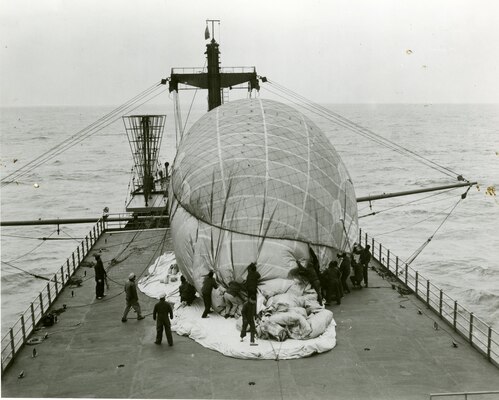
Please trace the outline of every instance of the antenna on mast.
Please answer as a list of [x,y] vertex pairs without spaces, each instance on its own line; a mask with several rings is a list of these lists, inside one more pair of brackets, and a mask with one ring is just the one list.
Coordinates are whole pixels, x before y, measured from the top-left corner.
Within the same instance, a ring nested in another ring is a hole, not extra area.
[[[215,25],[214,27],[215,22],[218,22],[219,27],[220,25],[220,20],[212,19],[207,19],[206,21],[205,36],[205,40],[212,38],[212,41],[215,41]],[[211,36],[210,33],[209,24],[211,21]]]

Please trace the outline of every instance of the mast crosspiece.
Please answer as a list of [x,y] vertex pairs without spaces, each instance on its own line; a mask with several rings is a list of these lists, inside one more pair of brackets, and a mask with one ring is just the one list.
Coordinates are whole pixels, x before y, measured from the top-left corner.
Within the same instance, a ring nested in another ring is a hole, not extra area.
[[[179,84],[182,84],[208,90],[208,111],[209,111],[221,105],[223,97],[222,90],[228,88],[248,82],[248,91],[250,92],[254,89],[258,91],[260,89],[255,67],[232,67],[224,69],[220,67],[220,57],[219,45],[214,38],[214,22],[219,22],[219,20],[207,20],[207,24],[204,38],[209,39],[208,21],[212,23],[212,39],[206,46],[207,64],[207,68],[172,68],[171,75],[169,79],[169,92],[175,91],[178,92],[179,88]],[[162,82],[166,83],[166,79]]]

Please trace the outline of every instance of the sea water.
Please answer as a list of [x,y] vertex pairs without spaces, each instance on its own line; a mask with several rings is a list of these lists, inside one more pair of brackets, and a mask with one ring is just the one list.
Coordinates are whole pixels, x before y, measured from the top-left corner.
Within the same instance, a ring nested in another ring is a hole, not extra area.
[[[411,158],[375,143],[358,132],[352,132],[314,114],[309,114],[326,134],[341,156],[348,169],[354,184],[357,197],[447,184],[458,182],[455,173],[480,183],[479,190],[474,187],[448,216],[466,189],[462,188],[440,193],[429,193],[358,204],[361,228],[402,260],[406,260],[432,236],[431,241],[410,265],[444,290],[450,296],[495,328],[499,330],[499,199],[485,192],[487,187],[499,188],[499,105],[422,105],[326,105],[329,109],[409,150],[451,170],[450,177]],[[113,109],[104,107],[48,107],[44,108],[2,108],[0,122],[2,179],[74,135],[82,139],[1,189],[1,217],[3,221],[63,218],[98,218],[107,206],[112,214],[124,211],[130,188],[133,160],[121,118],[84,139],[85,128]],[[13,267],[50,278],[58,270],[91,229],[92,225],[35,226],[1,227],[1,272],[2,336],[47,283]],[[175,153],[175,130],[170,108],[150,106],[138,112],[143,113],[167,114],[167,126],[160,157],[171,164]],[[206,110],[198,107],[191,114],[187,127]]]

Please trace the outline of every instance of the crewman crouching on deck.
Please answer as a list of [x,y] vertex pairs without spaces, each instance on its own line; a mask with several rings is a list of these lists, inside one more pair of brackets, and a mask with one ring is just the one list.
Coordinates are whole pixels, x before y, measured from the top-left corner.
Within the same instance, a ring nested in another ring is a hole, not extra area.
[[350,279],[352,283],[354,288],[357,288],[362,289],[362,285],[361,285],[363,278],[363,268],[361,263],[360,262],[356,262],[354,258],[352,258],[351,261],[352,267],[354,274],[354,275],[350,277]]
[[156,322],[156,326],[157,332],[155,344],[161,345],[162,340],[163,330],[164,328],[165,333],[169,346],[173,346],[173,342],[170,324],[170,319],[173,319],[173,311],[170,303],[166,302],[166,294],[162,293],[160,297],[159,302],[155,304],[153,311],[153,318]]
[[179,287],[180,300],[183,304],[184,301],[189,307],[195,299],[196,297],[196,291],[195,287],[188,282],[184,276],[181,276],[181,283]]
[[343,297],[343,293],[340,278],[340,273],[337,261],[331,261],[329,264],[327,269],[324,274],[325,275],[326,289],[326,304],[330,304],[333,298],[335,299],[338,305],[341,304],[341,298]]

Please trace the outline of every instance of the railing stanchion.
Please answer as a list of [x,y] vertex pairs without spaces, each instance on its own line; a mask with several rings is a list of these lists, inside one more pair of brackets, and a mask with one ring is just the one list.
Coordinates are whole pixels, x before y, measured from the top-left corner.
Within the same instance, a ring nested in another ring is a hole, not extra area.
[[443,292],[441,288],[439,291],[439,313],[440,317],[442,317],[442,313],[443,299]]
[[427,280],[427,285],[426,292],[427,290],[426,299],[427,305],[430,306],[430,280]]
[[40,306],[41,314],[42,315],[44,314],[43,303],[42,292],[40,292],[39,295]]
[[[372,247],[371,245],[372,252],[372,256],[375,257],[375,243],[374,238],[371,239]],[[379,260],[380,262],[382,261],[380,260]]]
[[21,315],[21,324],[23,339],[23,343],[27,342],[26,341],[26,329],[25,324],[24,315],[25,314]]
[[36,325],[35,315],[34,311],[34,307],[33,303],[30,303],[31,315],[32,319],[33,331]]
[[73,273],[74,273],[76,268],[75,267],[75,255],[73,251],[72,255],[72,259]]
[[50,287],[50,283],[47,283],[48,300],[48,304],[47,309],[52,304],[51,297]]
[[487,358],[490,362],[491,360],[491,353],[492,335],[492,329],[489,325],[488,330],[488,338],[487,343],[488,341],[487,348]]
[[420,272],[416,271],[415,280],[415,294],[417,298],[418,296],[418,287],[419,273]]
[[405,284],[407,287],[408,283],[408,264],[405,264]]
[[387,253],[387,269],[390,270],[390,251],[388,248]]
[[67,273],[68,277],[67,275],[68,281],[71,275],[70,268],[70,262],[68,257],[67,262]]
[[454,301],[453,319],[453,325],[455,332],[457,329],[457,305],[458,305],[457,301]]
[[13,330],[11,327],[9,330],[10,338],[11,350],[12,354],[12,358],[14,357],[15,353],[15,346]]
[[81,261],[80,258],[80,249],[78,245],[77,250],[77,255],[78,265],[79,265]]
[[365,245],[369,244],[368,243],[368,235],[366,231],[365,236]]
[[395,274],[398,279],[399,265],[399,259],[397,255],[396,257],[396,265]]
[[85,238],[85,242],[87,249],[87,253],[89,251],[88,236],[86,236]]
[[[61,276],[61,282],[63,286],[65,284],[64,273],[64,269],[62,265],[60,270]],[[61,291],[63,288],[62,286]]]
[[379,260],[381,264],[382,262],[382,245],[380,242],[379,247]]
[[359,244],[362,245],[362,230],[360,227],[359,232]]
[[59,292],[58,289],[57,272],[54,276],[55,290],[55,292],[56,296],[57,296]]
[[473,312],[470,313],[469,330],[469,340],[470,344],[472,344],[473,334],[473,324],[474,316]]

